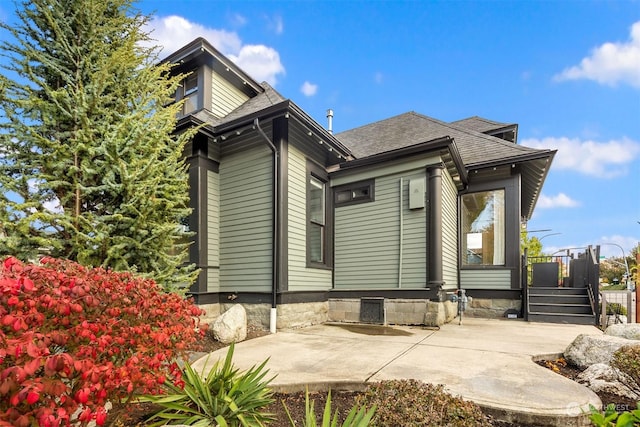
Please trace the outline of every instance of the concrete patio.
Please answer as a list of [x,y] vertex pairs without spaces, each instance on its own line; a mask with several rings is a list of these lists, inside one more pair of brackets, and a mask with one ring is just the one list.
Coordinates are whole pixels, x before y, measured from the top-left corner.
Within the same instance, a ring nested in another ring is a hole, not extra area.
[[[385,327],[369,325],[327,324],[280,332],[236,344],[234,364],[244,370],[269,358],[267,366],[272,374],[278,374],[271,386],[277,391],[288,392],[310,389],[361,389],[369,382],[392,379],[417,379],[428,383],[443,384],[449,392],[477,403],[498,419],[515,423],[555,426],[589,425],[586,415],[590,405],[602,406],[599,397],[585,387],[534,363],[534,359],[559,356],[578,334],[600,334],[595,326],[530,323],[519,320],[505,320],[465,318],[462,325],[458,325],[457,320],[438,329],[417,327]],[[198,371],[226,355],[226,349],[221,349],[197,361],[194,365]]]

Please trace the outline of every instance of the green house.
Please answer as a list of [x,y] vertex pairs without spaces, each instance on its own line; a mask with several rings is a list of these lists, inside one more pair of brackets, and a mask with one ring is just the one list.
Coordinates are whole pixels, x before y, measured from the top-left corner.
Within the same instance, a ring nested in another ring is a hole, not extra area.
[[454,308],[446,296],[461,287],[471,296],[470,315],[503,316],[506,310],[522,312],[523,300],[519,238],[522,222],[530,218],[556,151],[527,148],[517,144],[517,126],[474,117],[450,123],[411,112],[337,134],[314,120],[291,100],[285,98],[266,83],[257,83],[201,37],[168,57],[176,72],[189,73],[175,97],[186,101],[176,131],[198,125],[198,132],[184,152],[189,165],[191,203],[194,210],[188,226],[196,233],[189,257],[202,271],[190,291],[196,301],[212,313],[222,312],[232,304],[243,304],[251,321],[274,329],[331,321],[439,325],[453,318]]

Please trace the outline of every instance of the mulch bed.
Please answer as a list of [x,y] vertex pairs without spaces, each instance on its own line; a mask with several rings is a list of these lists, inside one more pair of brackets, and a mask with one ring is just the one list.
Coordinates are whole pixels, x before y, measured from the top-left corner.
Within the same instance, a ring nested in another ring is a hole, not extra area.
[[[551,370],[558,374],[566,377],[576,382],[578,377],[583,370],[570,364],[563,358],[553,360],[545,361],[537,361],[538,364]],[[614,404],[618,412],[628,411],[637,409],[637,402],[630,398],[610,393],[602,392],[596,392],[603,404],[603,409],[610,404]]]

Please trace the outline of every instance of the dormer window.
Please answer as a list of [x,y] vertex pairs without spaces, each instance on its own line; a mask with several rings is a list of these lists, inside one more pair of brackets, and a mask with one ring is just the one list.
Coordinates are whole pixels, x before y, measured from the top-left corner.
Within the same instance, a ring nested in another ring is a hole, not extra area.
[[194,71],[185,79],[182,86],[183,90],[182,98],[184,99],[183,110],[183,114],[188,114],[198,109],[198,75],[196,71]]

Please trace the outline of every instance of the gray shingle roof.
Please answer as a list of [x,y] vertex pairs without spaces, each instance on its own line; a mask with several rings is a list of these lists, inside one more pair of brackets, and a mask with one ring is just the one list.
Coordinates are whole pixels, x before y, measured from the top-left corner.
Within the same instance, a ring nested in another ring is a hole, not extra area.
[[257,112],[286,100],[283,96],[267,83],[263,81],[260,85],[264,88],[263,92],[248,100],[239,107],[220,120],[220,123],[224,123],[229,122],[235,119],[250,115]]
[[455,121],[450,123],[450,124],[483,133],[485,133],[504,128],[510,126],[515,126],[515,124],[506,123],[502,123],[494,121],[477,116],[473,116],[468,118]]
[[447,136],[454,138],[456,145],[467,168],[483,164],[530,155],[544,151],[518,145],[455,124],[443,122],[414,112],[410,112],[337,134],[336,137],[349,147],[357,158],[365,157],[409,146]]
[[452,138],[467,171],[512,163],[521,165],[520,169],[522,176],[521,208],[523,216],[530,219],[555,151],[525,147],[469,128],[485,120],[487,126],[506,127],[502,124],[478,118],[467,119],[457,123],[447,123],[413,112],[409,112],[397,116],[337,134],[336,137],[351,150],[356,157],[361,159],[366,157],[388,152],[444,137]]

